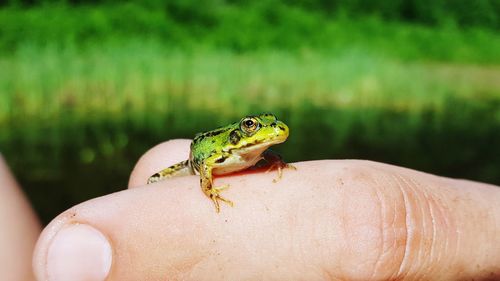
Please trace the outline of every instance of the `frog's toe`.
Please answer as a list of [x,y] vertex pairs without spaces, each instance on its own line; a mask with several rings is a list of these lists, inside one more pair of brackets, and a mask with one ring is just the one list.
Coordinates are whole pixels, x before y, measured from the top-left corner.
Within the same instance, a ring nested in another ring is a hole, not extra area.
[[220,196],[218,196],[217,199],[222,201],[226,203],[232,207],[234,206],[234,203],[231,201]]
[[297,170],[298,169],[294,166],[290,164],[283,162],[276,162],[278,163],[273,163],[266,172],[266,173],[272,170],[277,169],[278,175],[278,177],[274,179],[273,178],[273,183],[275,183],[279,181],[282,177],[283,171],[283,169],[288,168],[293,170]]
[[229,184],[223,184],[225,185],[217,186],[213,187],[213,189],[217,191],[221,191],[225,190],[229,188]]
[[225,189],[229,187],[229,185],[222,185],[224,186],[213,187],[209,192],[209,196],[210,198],[213,202],[215,206],[217,214],[218,212],[219,214],[220,210],[219,200],[224,202],[232,207],[234,206],[233,202],[221,196],[220,195],[220,191]]

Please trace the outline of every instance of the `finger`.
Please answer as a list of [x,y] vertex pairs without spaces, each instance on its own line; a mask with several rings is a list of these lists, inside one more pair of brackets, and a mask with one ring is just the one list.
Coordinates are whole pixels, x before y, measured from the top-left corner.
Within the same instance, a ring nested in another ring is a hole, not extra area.
[[10,172],[2,157],[0,155],[0,257],[0,276],[2,276],[2,280],[33,280],[33,274],[31,268],[31,262],[32,252],[37,238],[41,230],[40,225],[29,203],[24,196],[19,186]]
[[500,256],[500,212],[498,204],[500,197],[498,188],[482,184],[447,179],[387,165],[363,161],[317,161],[295,164],[297,171],[286,170],[278,183],[272,183],[274,175],[262,173],[246,174],[216,179],[217,185],[230,184],[230,188],[223,195],[235,203],[234,209],[224,204],[220,214],[215,214],[213,205],[200,191],[197,176],[175,178],[147,186],[113,194],[78,205],[59,216],[45,229],[37,245],[34,261],[35,270],[39,280],[85,280],[142,280],[244,280],[263,279],[290,280],[463,280],[487,278],[499,273]]
[[150,176],[159,171],[172,165],[188,159],[189,155],[189,148],[191,140],[183,139],[177,139],[161,143],[147,151],[138,161],[131,174],[129,181],[128,188],[132,188],[145,185]]

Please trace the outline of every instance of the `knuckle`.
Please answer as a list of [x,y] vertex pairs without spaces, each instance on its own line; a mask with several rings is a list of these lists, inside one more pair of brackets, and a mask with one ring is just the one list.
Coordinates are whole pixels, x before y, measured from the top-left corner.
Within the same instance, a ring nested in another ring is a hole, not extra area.
[[347,240],[346,263],[351,259],[357,266],[346,269],[346,276],[354,277],[364,280],[395,280],[403,278],[414,279],[426,279],[438,273],[436,266],[447,250],[456,241],[452,241],[455,236],[455,225],[444,202],[429,190],[429,186],[407,175],[400,174],[374,165],[367,164],[354,167],[350,169],[347,181],[354,189],[355,196],[347,196],[345,204],[347,208],[342,217]]

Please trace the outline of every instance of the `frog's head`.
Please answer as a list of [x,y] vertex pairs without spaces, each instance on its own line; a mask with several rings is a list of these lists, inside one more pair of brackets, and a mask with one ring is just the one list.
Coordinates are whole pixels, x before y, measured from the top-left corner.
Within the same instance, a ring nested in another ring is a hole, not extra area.
[[284,142],[287,138],[289,134],[289,129],[287,125],[281,121],[280,121],[272,114],[267,113],[254,116],[247,116],[242,118],[240,122],[235,125],[239,127],[230,134],[230,141],[237,149],[252,150],[262,150],[272,145]]

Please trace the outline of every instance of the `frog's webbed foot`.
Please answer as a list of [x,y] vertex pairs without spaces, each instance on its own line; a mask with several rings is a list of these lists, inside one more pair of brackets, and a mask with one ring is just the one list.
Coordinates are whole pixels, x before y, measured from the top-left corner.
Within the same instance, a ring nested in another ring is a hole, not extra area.
[[223,190],[227,189],[230,185],[223,185],[221,186],[212,186],[210,189],[204,190],[207,196],[211,199],[215,206],[217,214],[218,212],[219,214],[220,210],[219,200],[224,202],[226,203],[232,207],[234,206],[233,202],[221,196],[220,193]]
[[283,161],[280,155],[279,155],[275,153],[270,150],[268,150],[264,152],[263,156],[265,160],[269,163],[269,166],[265,173],[267,173],[273,170],[277,169],[278,173],[278,178],[273,179],[274,183],[278,182],[282,177],[283,171],[283,169],[287,168],[295,170],[297,170],[298,169],[294,166]]

